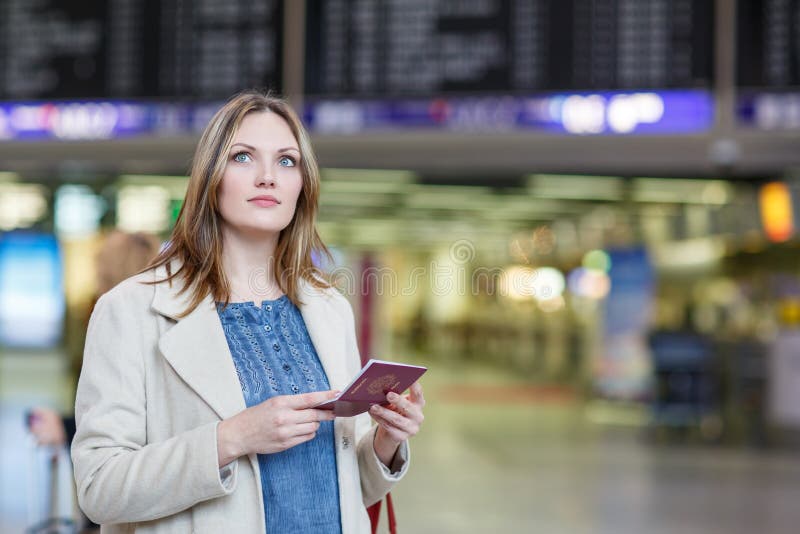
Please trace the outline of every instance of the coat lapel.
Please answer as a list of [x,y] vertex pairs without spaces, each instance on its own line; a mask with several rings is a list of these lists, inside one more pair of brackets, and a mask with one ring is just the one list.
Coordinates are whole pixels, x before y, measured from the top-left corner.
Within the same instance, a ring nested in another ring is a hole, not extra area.
[[[230,417],[246,408],[239,381],[226,338],[213,301],[209,295],[197,308],[184,318],[177,317],[188,305],[188,292],[178,296],[177,284],[162,283],[157,285],[152,306],[158,312],[178,322],[159,339],[159,347],[163,355],[177,373],[222,419]],[[343,389],[350,380],[346,364],[345,329],[346,323],[333,297],[301,280],[300,288],[301,300],[300,311],[315,349],[328,378],[331,389]],[[166,272],[162,268],[156,272],[157,279],[164,279]]]
[[[188,302],[187,294],[178,295],[176,284],[161,283],[157,285],[152,307],[160,313],[177,321],[175,325],[162,335],[159,341],[159,347],[163,355],[177,373],[222,419],[230,417],[246,408],[240,385],[221,323],[218,316],[215,305],[210,296],[206,297],[197,308],[184,318],[176,317],[185,309]],[[160,278],[165,277],[162,271]]]
[[348,376],[346,363],[345,328],[346,324],[340,310],[336,308],[334,298],[325,292],[314,287],[302,280],[300,286],[302,303],[300,309],[303,319],[314,347],[327,376],[330,388],[340,390],[344,388],[352,377]]

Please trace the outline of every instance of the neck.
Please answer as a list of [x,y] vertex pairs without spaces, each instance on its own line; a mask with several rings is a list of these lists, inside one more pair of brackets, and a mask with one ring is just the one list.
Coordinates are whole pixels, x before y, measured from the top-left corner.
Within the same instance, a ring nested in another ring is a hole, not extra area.
[[274,255],[277,245],[279,234],[274,234],[251,236],[225,229],[223,233],[223,251],[222,255],[223,267],[231,288],[231,301],[251,300],[258,304],[263,299],[275,299],[282,295],[276,280],[274,270]]

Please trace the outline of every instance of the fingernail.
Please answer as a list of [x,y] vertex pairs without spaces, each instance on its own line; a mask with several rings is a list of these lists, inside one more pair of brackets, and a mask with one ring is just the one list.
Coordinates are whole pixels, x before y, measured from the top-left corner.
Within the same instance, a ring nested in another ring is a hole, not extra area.
[[397,400],[399,397],[400,396],[396,393],[394,392],[389,392],[387,395],[387,399],[391,401]]

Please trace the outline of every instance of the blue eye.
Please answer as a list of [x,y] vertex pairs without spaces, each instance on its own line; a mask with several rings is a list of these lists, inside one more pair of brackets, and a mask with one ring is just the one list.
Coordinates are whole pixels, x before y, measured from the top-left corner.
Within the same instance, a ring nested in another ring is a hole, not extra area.
[[246,152],[238,152],[240,153],[236,153],[233,157],[233,160],[239,163],[246,163],[250,161],[251,161],[251,159],[250,155]]
[[286,167],[294,167],[296,164],[294,158],[287,156],[282,156],[279,160],[279,165]]

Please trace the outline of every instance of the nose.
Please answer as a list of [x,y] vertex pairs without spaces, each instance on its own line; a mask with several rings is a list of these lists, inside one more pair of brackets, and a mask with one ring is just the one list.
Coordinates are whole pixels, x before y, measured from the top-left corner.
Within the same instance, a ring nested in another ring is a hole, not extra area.
[[265,166],[261,167],[257,173],[256,184],[258,186],[263,186],[274,187],[276,183],[272,173],[269,171],[269,167]]

